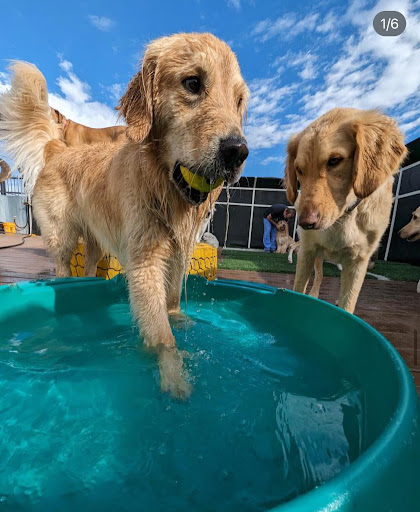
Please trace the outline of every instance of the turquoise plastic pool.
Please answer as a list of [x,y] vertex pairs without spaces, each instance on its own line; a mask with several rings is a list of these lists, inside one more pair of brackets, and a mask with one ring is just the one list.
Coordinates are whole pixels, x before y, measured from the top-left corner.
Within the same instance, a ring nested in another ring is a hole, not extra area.
[[155,358],[138,347],[138,332],[132,327],[124,279],[108,281],[97,279],[66,279],[0,287],[0,510],[23,511],[126,511],[149,510],[239,511],[274,510],[288,512],[329,511],[416,511],[420,500],[418,480],[420,462],[419,403],[410,373],[392,346],[370,326],[337,308],[317,300],[288,291],[241,282],[220,281],[209,283],[199,278],[189,278],[187,312],[195,324],[189,329],[175,331],[179,347],[191,354],[185,361],[195,390],[187,403],[179,403],[160,393]]

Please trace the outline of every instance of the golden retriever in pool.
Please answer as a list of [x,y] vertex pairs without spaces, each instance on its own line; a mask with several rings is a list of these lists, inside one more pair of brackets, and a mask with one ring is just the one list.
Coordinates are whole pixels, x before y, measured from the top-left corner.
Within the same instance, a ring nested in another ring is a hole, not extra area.
[[128,141],[112,144],[93,144],[69,148],[60,140],[57,125],[51,122],[45,79],[36,67],[18,61],[11,66],[14,76],[11,89],[0,99],[0,113],[9,128],[13,124],[12,136],[0,123],[0,137],[21,168],[29,186],[33,186],[33,208],[49,253],[55,258],[57,276],[70,275],[70,258],[80,235],[92,242],[87,257],[87,274],[93,274],[102,250],[116,255],[126,270],[132,310],[147,347],[157,353],[162,389],[182,398],[188,396],[190,389],[167,315],[179,315],[180,288],[197,233],[220,192],[223,182],[234,183],[239,179],[248,151],[242,127],[248,92],[235,56],[227,44],[210,34],[178,34],[156,40],[147,46],[141,69],[133,78],[120,102],[120,112],[126,120]]
[[[353,314],[370,258],[375,251],[388,224],[391,210],[393,174],[397,172],[407,153],[403,136],[394,120],[377,111],[345,108],[336,108],[320,117],[300,133],[292,137],[288,144],[286,169],[287,193],[289,201],[296,204],[301,232],[300,245],[294,287],[296,291],[304,293],[310,276],[316,262],[316,285],[310,294],[317,297],[322,279],[322,262],[326,259],[342,266],[340,295],[338,305]],[[298,183],[300,183],[300,193],[298,198]]]

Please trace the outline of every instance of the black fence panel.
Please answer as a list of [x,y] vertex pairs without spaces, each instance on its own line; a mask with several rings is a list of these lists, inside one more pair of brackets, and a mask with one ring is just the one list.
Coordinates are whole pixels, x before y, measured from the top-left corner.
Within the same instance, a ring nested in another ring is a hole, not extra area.
[[[241,206],[229,205],[229,217],[227,239],[227,247],[247,248],[248,244],[248,238],[251,210],[251,206]],[[216,211],[213,220],[210,225],[210,229],[219,241],[220,245],[224,244],[226,232],[226,227],[227,215],[226,217],[227,206],[219,203],[216,207]]]
[[[229,203],[247,203],[251,205],[252,201],[253,189],[234,188],[229,188]],[[219,203],[227,202],[227,193],[226,189],[223,189],[219,197],[218,202]]]
[[[240,183],[230,189],[230,213],[227,246],[240,248],[263,249],[263,214],[267,207],[275,203],[289,204],[287,199],[282,180],[277,178],[241,178]],[[399,238],[398,231],[409,222],[412,213],[420,204],[420,161],[417,165],[412,162],[408,168],[403,169],[402,174],[396,176],[393,189],[395,198],[393,211],[396,205],[396,215],[391,214],[391,223],[383,237],[379,252],[379,258],[392,261],[407,262],[420,265],[420,242],[410,243]],[[226,209],[227,195],[224,189],[219,198],[215,215],[210,229],[217,237],[222,246],[224,242],[226,225]],[[289,225],[289,232],[292,237],[295,221],[290,220]],[[388,238],[390,230],[392,230],[392,237]],[[416,148],[411,147],[412,155]],[[297,234],[294,239],[298,239]]]
[[286,197],[286,192],[283,190],[274,191],[268,190],[256,190],[255,195],[255,204],[265,205],[269,206],[280,203],[283,204],[289,204]]
[[[409,193],[416,190],[420,190],[420,163],[412,167],[403,171],[399,191],[399,195],[403,195]],[[394,181],[397,182],[397,180]]]

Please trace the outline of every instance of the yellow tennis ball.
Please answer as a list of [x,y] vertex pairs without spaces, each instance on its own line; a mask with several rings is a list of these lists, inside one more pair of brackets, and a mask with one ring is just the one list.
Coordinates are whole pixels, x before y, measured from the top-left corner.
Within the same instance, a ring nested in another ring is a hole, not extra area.
[[200,192],[208,192],[213,189],[219,186],[224,182],[223,178],[220,178],[212,184],[209,183],[205,177],[196,175],[190,171],[185,167],[181,165],[180,168],[182,175],[185,180],[191,187]]

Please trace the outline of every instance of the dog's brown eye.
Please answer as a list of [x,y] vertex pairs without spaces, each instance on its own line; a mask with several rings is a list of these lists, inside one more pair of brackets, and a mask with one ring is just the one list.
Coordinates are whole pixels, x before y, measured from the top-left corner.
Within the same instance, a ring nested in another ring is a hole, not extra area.
[[296,171],[298,175],[303,175],[303,174],[302,170],[298,167],[296,167]]
[[241,107],[243,99],[241,96],[238,100],[237,108],[239,109]]
[[327,164],[329,167],[333,167],[339,164],[343,159],[339,157],[332,157],[328,160]]
[[201,83],[200,78],[196,76],[192,76],[185,79],[183,82],[184,87],[190,92],[194,94],[199,94],[201,89]]

